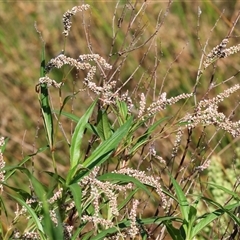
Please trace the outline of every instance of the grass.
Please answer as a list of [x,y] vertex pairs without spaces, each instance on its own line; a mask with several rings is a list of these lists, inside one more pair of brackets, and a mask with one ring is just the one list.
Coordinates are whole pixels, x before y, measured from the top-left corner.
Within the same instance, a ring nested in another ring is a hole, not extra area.
[[[1,239],[173,239],[216,239],[237,237],[240,222],[237,212],[239,205],[238,187],[239,183],[239,158],[238,135],[234,136],[234,128],[231,124],[223,125],[227,121],[238,121],[238,92],[223,97],[224,101],[218,102],[218,112],[226,114],[225,121],[218,115],[207,119],[207,115],[197,124],[203,116],[215,112],[206,106],[197,108],[203,99],[212,107],[217,107],[209,101],[238,83],[238,53],[218,59],[202,72],[201,78],[197,79],[200,61],[232,31],[228,48],[238,44],[237,1],[228,6],[228,2],[214,3],[205,1],[198,4],[179,2],[161,2],[154,1],[143,3],[121,1],[108,3],[85,1],[91,5],[90,10],[78,13],[72,17],[72,26],[68,38],[63,36],[62,14],[73,7],[78,2],[64,2],[38,3],[30,2],[2,3],[0,12],[1,26],[0,31],[1,67],[1,123],[0,134],[6,138],[2,151],[5,163],[1,201]],[[68,58],[61,69],[54,68],[48,73],[44,70],[47,64],[58,59],[57,55],[64,48],[62,59],[66,56],[76,59],[79,55],[97,53],[102,59],[93,55],[90,61],[88,57],[74,64],[90,63],[86,70],[76,70]],[[39,76],[46,81],[45,76],[65,84],[58,89],[38,82]],[[95,69],[91,66],[96,66],[97,70],[92,80],[87,74]],[[193,92],[196,83],[197,88],[194,96],[180,94]],[[192,114],[193,126],[186,118],[187,114]],[[112,66],[111,70],[104,64],[103,58]],[[91,85],[91,81],[96,83],[102,92]],[[35,20],[37,24],[38,35],[34,26]],[[237,26],[231,26],[235,20]]]

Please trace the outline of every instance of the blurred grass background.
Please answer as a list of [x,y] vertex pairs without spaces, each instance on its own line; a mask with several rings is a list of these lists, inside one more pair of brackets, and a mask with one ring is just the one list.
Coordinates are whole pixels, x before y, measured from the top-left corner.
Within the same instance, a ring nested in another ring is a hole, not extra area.
[[[78,1],[63,1],[37,2],[17,1],[13,2],[0,3],[0,113],[0,136],[10,137],[4,154],[7,165],[13,165],[19,162],[25,156],[34,152],[38,148],[46,145],[46,141],[35,87],[38,82],[41,50],[42,44],[34,27],[35,22],[46,44],[46,55],[48,61],[62,50],[64,42],[62,20],[63,13],[82,2]],[[232,1],[175,1],[170,8],[170,12],[158,34],[158,47],[160,62],[157,72],[157,93],[162,86],[168,98],[183,93],[191,92],[195,83],[199,63],[202,52],[197,39],[198,5],[201,9],[202,13],[200,20],[199,34],[200,42],[204,45],[210,35],[207,53],[215,46],[220,43],[227,34],[234,19],[240,8],[240,0]],[[112,40],[112,21],[117,1],[83,1],[91,5],[91,10],[85,13],[90,32],[93,51],[99,54],[113,64],[116,59],[116,55],[109,57]],[[80,15],[73,16],[73,24],[66,45],[66,52],[68,56],[76,57],[82,54],[89,53]],[[137,103],[141,92],[151,84],[148,80],[154,65],[154,54],[149,54],[138,71],[124,89],[131,91],[140,83],[138,90],[134,96]],[[147,7],[141,21],[149,23],[142,37],[146,38],[154,31],[157,17],[160,11],[164,12],[167,6],[167,1],[147,1]],[[222,82],[239,71],[239,53],[228,58],[219,61],[217,70],[214,76],[214,82]],[[129,77],[139,64],[148,46],[146,46],[131,53],[121,71],[116,77],[119,84],[123,83]],[[233,141],[231,136],[227,135],[218,147],[221,152],[224,167],[229,167],[236,147],[239,146],[238,139]],[[78,117],[88,106],[91,101],[87,92],[82,92],[74,103],[74,112]],[[66,145],[61,141],[57,144],[58,166],[63,172],[68,162],[68,152],[66,152]],[[198,91],[199,100],[208,89],[213,70],[210,66],[202,77]],[[63,98],[72,92],[73,87],[82,87],[80,74],[78,79],[74,79],[75,71],[67,80],[63,89]],[[41,153],[35,162],[39,169],[46,170],[51,167],[51,160],[46,153]],[[235,95],[221,104],[221,109],[225,114],[229,114],[239,99],[239,95]],[[212,97],[238,82],[238,75],[230,81],[215,88],[208,94]],[[117,52],[122,44],[127,26],[127,15],[121,28],[121,32],[117,37],[113,52]],[[54,80],[61,80],[63,75],[61,71],[54,70],[50,75]],[[52,100],[57,109],[59,101],[58,91],[52,90]],[[67,132],[71,133],[72,123],[65,119],[62,123]],[[120,1],[116,14],[118,20],[126,1]],[[223,132],[220,132],[212,143],[212,148],[217,144]],[[231,38],[229,46],[239,43],[240,38]],[[159,145],[159,149],[170,149],[167,139],[165,144]],[[224,15],[219,21],[215,29],[211,31],[224,8]],[[232,35],[238,36],[239,22]],[[240,119],[239,111],[237,111],[233,119]],[[171,115],[175,108],[170,108],[166,114]],[[197,133],[193,145],[197,143],[199,135]],[[73,105],[69,104],[66,109],[71,110]],[[135,6],[138,10],[141,6],[141,2]],[[140,81],[143,75],[146,81]],[[21,183],[16,179],[16,185]],[[149,102],[153,97],[153,90]],[[180,105],[175,107],[176,111]],[[129,44],[130,39],[126,39]]]

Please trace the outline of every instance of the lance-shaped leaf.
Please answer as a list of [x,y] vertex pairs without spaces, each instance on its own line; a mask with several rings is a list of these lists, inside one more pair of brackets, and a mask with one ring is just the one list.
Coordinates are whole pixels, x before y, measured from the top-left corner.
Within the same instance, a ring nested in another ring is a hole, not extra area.
[[98,166],[106,160],[113,151],[118,145],[122,139],[126,136],[132,124],[132,118],[131,118],[123,125],[109,138],[102,143],[83,163],[83,167],[90,169],[91,169],[96,166]]
[[88,122],[89,119],[92,114],[94,108],[96,104],[97,100],[95,100],[88,109],[85,113],[79,120],[73,134],[71,142],[70,153],[70,169],[72,169],[76,167],[79,163],[80,157],[81,156],[80,149],[82,143],[84,131]]
[[112,132],[109,121],[107,114],[105,110],[100,110],[98,113],[98,120],[96,128],[97,132],[101,139],[101,140],[105,140],[109,138],[112,134]]
[[[39,98],[41,109],[44,125],[47,135],[48,142],[51,149],[53,148],[53,122],[51,110],[49,102],[49,96],[48,91],[47,84],[41,84],[40,87],[40,91]],[[43,43],[42,51],[42,55],[40,73],[40,77],[44,77],[45,75],[45,46]]]
[[127,122],[118,129],[117,129],[115,133],[113,133],[111,137],[106,140],[94,150],[90,156],[83,162],[81,164],[82,168],[80,169],[78,174],[76,175],[74,179],[70,178],[69,178],[68,182],[70,182],[70,184],[77,182],[83,177],[89,173],[94,167],[98,166],[106,161],[116,148],[121,141],[127,134],[129,130],[132,125],[132,118],[130,118]]

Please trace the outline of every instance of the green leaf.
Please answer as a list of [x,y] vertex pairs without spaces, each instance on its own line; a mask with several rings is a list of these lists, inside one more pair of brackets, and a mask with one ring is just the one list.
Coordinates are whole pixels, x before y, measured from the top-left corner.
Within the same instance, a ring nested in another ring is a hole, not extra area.
[[147,129],[147,131],[138,139],[136,143],[130,151],[130,154],[134,152],[138,149],[143,145],[147,143],[150,136],[157,126],[168,118],[166,117],[167,118],[163,118],[157,121]]
[[[48,91],[47,84],[41,84],[40,87],[39,101],[40,103],[41,109],[44,125],[45,130],[47,134],[47,137],[49,145],[52,150],[53,146],[53,122],[50,104],[49,103],[49,96]],[[45,75],[45,46],[43,43],[42,54],[40,72],[40,77],[44,77]]]
[[192,233],[192,237],[196,236],[202,229],[208,225],[214,220],[223,214],[225,212],[221,209],[219,209],[211,213],[207,214],[204,215],[202,220],[193,227]]
[[46,84],[41,84],[41,85],[40,102],[41,109],[44,125],[47,135],[49,145],[52,150],[53,147],[53,122],[51,110],[49,103],[48,89]]
[[117,109],[118,107],[117,111],[118,111],[116,115],[118,118],[119,124],[122,125],[124,124],[128,117],[128,109],[127,105],[125,101],[118,101],[116,102],[117,104]]
[[105,110],[99,110],[98,115],[97,125],[96,127],[98,135],[98,137],[99,135],[102,141],[103,141],[109,138],[112,134],[112,132],[109,121],[107,114]]
[[145,185],[135,178],[133,177],[122,174],[114,173],[107,173],[98,177],[99,180],[104,181],[116,182],[123,183],[127,183],[131,182],[135,184],[138,188],[143,190],[144,191],[150,196],[152,195]]
[[4,138],[4,142],[3,146],[0,146],[1,153],[5,153],[4,152],[6,148],[7,143],[9,140],[9,138]]
[[[188,239],[191,234],[192,228],[193,227],[188,224],[190,224],[189,219],[190,211],[190,207],[186,197],[185,196],[184,192],[182,191],[181,187],[173,177],[169,174],[174,188],[176,192],[177,198],[182,216],[183,218],[183,222],[182,227],[180,230],[180,232],[183,238],[187,237],[186,238]],[[185,234],[184,235],[183,237],[183,230]]]
[[81,239],[82,240],[91,240],[89,239],[93,240],[92,239],[91,237],[94,235],[93,231],[90,231],[85,234],[84,235]]
[[141,236],[142,240],[147,240],[148,238],[148,234],[144,229],[141,233]]
[[189,217],[189,226],[191,227],[195,221],[196,220],[197,210],[194,206],[190,206]]
[[46,201],[46,192],[42,184],[32,175],[30,177],[34,190],[34,191],[40,201],[41,200],[42,202]]
[[63,101],[62,105],[59,112],[59,114],[60,116],[62,112],[64,107],[68,101],[72,99],[77,93],[70,95],[65,97]]
[[122,210],[132,199],[133,197],[139,189],[137,188],[134,189],[134,190],[129,193],[127,197],[123,200],[121,202],[118,206],[118,211]]
[[131,118],[123,125],[118,129],[116,131],[111,137],[104,141],[101,145],[97,147],[91,155],[82,163],[83,167],[88,169],[92,169],[96,166],[98,166],[102,163],[108,158],[118,145],[120,142],[126,135],[132,124],[132,118]]
[[40,73],[40,77],[44,77],[45,75],[45,45],[43,42],[42,46],[41,59]]
[[[232,213],[228,212],[240,206],[240,202],[239,202],[232,204],[227,205],[223,207],[219,204],[215,202],[214,205],[217,205],[221,207],[221,208],[218,209],[210,213],[207,213],[198,218],[201,219],[195,226],[192,231],[192,238],[195,236],[208,225],[213,221],[218,218],[225,213],[229,215],[239,226],[240,224],[240,219],[235,216]],[[211,202],[213,203],[212,200]]]
[[59,183],[62,185],[65,185],[66,183],[65,179],[59,175],[55,173],[47,171],[42,171],[45,173],[46,173]]
[[220,189],[226,193],[229,194],[235,198],[235,199],[240,200],[239,194],[237,194],[237,193],[230,190],[226,188],[221,185],[220,185],[213,183],[209,182],[205,182],[204,184],[211,185],[218,189]]
[[[27,168],[23,167],[14,167],[14,171],[19,170],[25,173],[33,185],[34,190],[38,198],[42,201],[44,200],[45,195],[45,191],[43,186],[33,175]],[[26,199],[28,196],[29,198],[29,194],[23,190],[9,186],[5,184],[4,185],[10,188],[21,195],[22,196]]]
[[[131,223],[130,220],[124,220],[119,223],[119,224],[114,227],[101,231],[98,235],[90,239],[93,240],[101,240],[109,234],[113,234],[121,231],[129,227],[130,227]],[[160,224],[165,222],[163,221],[168,221],[179,220],[175,217],[152,217],[154,218],[138,219],[137,218],[137,223],[140,225],[156,224]]]
[[187,221],[185,222],[189,222],[189,215],[190,207],[186,197],[185,196],[185,195],[180,186],[174,178],[170,175],[171,180],[173,185],[176,192],[177,197],[180,208],[180,210],[184,219],[185,220]]
[[54,113],[60,114],[77,123],[78,122],[80,118],[73,114],[66,112],[59,110],[61,111],[57,110],[53,110]]
[[69,185],[69,187],[70,189],[73,197],[76,208],[78,212],[78,215],[81,221],[82,211],[81,203],[82,199],[82,192],[80,187],[77,183],[73,183],[75,184]]
[[9,179],[16,171],[17,170],[28,161],[32,159],[31,158],[39,153],[44,151],[50,147],[42,147],[44,148],[39,148],[38,151],[32,154],[25,157],[17,166],[13,166],[9,167],[9,166],[3,168],[4,171],[6,171],[5,177],[5,181]]
[[80,149],[83,139],[84,130],[85,130],[87,124],[90,117],[91,116],[97,101],[98,100],[95,100],[88,109],[85,113],[79,120],[73,134],[71,142],[70,153],[70,169],[72,169],[76,167],[79,163],[81,154],[80,153]]
[[43,216],[44,230],[48,237],[48,239],[53,239],[51,240],[59,239],[63,239],[63,234],[62,221],[60,218],[60,216],[57,209],[55,209],[55,210],[57,217],[58,223],[56,227],[54,223],[53,222],[49,214],[49,205],[47,197],[47,194],[42,184],[32,175],[31,176],[31,180],[34,190],[34,191],[37,196],[39,200],[41,200],[43,207]]
[[45,232],[44,231],[43,227],[39,219],[34,210],[34,209],[31,208],[26,202],[19,198],[9,194],[9,196],[10,196],[15,200],[21,205],[25,207],[27,210],[27,211],[32,218],[35,224],[40,235],[41,235]]
[[172,221],[165,221],[164,224],[166,227],[169,234],[173,240],[184,240],[183,235],[182,237],[181,232],[180,230],[175,228],[172,224]]
[[15,193],[19,194],[22,198],[26,200],[32,198],[31,194],[30,194],[24,190],[20,188],[16,188],[4,183],[2,183],[5,187],[9,188],[15,192]]
[[55,209],[57,221],[57,227],[53,222],[49,214],[49,209],[47,206],[46,208],[47,204],[48,203],[44,204],[43,205],[44,210],[43,215],[43,220],[42,220],[44,224],[44,228],[45,234],[46,234],[48,238],[47,239],[55,240],[56,239],[64,239],[63,227],[62,226],[62,221],[60,218],[59,212],[56,210]]
[[171,222],[175,221],[178,222],[182,222],[182,219],[177,217],[167,216],[163,216],[165,217],[154,217],[142,219],[138,219],[138,222],[142,224],[142,225],[155,224],[160,224],[166,221],[171,221]]
[[[8,203],[7,201],[3,201],[5,200],[1,198],[3,197],[0,197],[0,209],[3,213],[4,211],[4,213],[8,219],[8,214],[7,209],[5,205],[5,203],[9,204]],[[0,233],[4,233],[2,232],[0,232]]]
[[230,216],[228,217],[231,217],[234,222],[239,226],[240,226],[240,218],[238,217],[236,217],[238,216],[228,211],[225,212]]
[[[83,229],[79,227],[77,230],[76,229],[71,238],[71,240],[75,240],[79,239],[79,234],[80,234],[82,230]],[[85,238],[81,239],[83,240]]]
[[118,129],[116,131],[111,137],[106,140],[94,150],[94,151],[82,164],[83,168],[81,170],[80,168],[80,173],[73,179],[72,183],[76,182],[84,176],[88,174],[94,167],[98,166],[106,161],[118,145],[122,139],[126,136],[132,124],[132,118],[130,118],[127,122]]

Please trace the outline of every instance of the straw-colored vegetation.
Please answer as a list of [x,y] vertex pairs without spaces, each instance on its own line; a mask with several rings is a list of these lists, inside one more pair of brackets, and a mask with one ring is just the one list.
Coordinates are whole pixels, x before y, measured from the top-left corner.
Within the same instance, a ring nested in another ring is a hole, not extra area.
[[189,2],[174,2],[170,1],[85,1],[81,3],[72,1],[58,2],[30,2],[0,3],[0,62],[1,68],[0,77],[0,138],[0,170],[1,210],[0,239],[110,239],[238,239],[239,235],[239,182],[240,168],[239,137],[240,133],[239,96],[239,53],[240,47],[239,30],[239,1],[213,3],[209,1]]

